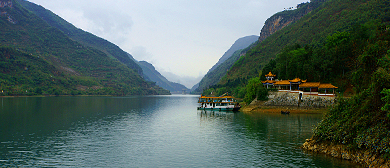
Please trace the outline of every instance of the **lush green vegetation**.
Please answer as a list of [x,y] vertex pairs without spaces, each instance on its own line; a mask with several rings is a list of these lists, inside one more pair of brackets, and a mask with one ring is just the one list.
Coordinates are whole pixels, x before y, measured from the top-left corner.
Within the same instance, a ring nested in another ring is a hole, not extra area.
[[[265,80],[264,74],[270,71],[276,74],[278,79],[292,79],[297,77],[311,81],[330,82],[338,87],[341,92],[353,87],[349,77],[355,63],[352,60],[356,57],[357,53],[349,53],[348,51],[360,48],[366,44],[356,40],[350,42],[349,38],[358,38],[359,34],[364,36],[368,28],[361,25],[376,19],[379,22],[385,22],[390,20],[390,5],[385,1],[380,1],[368,0],[364,1],[338,0],[329,0],[327,1],[312,1],[308,4],[303,4],[300,6],[310,5],[312,2],[317,8],[306,15],[296,22],[275,33],[263,41],[248,49],[245,56],[241,56],[234,64],[224,77],[215,85],[209,87],[203,94],[228,92],[237,97],[243,98],[246,91],[244,91],[249,79],[260,76],[260,80]],[[299,10],[281,12],[275,15],[281,14],[291,17],[301,14]]]
[[13,48],[7,47],[0,47],[0,96],[22,96],[45,95],[107,95],[148,94],[169,94],[169,92],[156,86],[153,82],[146,84],[154,90],[154,92],[145,92],[146,90],[141,87],[131,87],[123,82],[117,82],[113,85],[110,86],[104,83],[104,80],[99,81],[92,77],[75,76],[64,73],[58,70],[53,64],[38,56],[19,51]]
[[[3,59],[1,63],[4,65],[0,71],[3,71],[2,87],[6,87],[4,91],[9,95],[28,95],[25,90],[34,90],[34,88],[41,87],[42,94],[59,94],[57,95],[84,94],[113,95],[130,95],[153,94],[161,93],[161,89],[151,83],[148,83],[139,75],[127,66],[116,59],[108,56],[103,52],[87,46],[72,40],[61,31],[56,28],[49,25],[44,21],[18,4],[17,2],[13,1],[13,8],[6,7],[0,9],[13,18],[14,23],[8,21],[5,15],[0,15],[0,42],[4,53],[12,56],[11,60]],[[52,79],[48,78],[50,82],[39,84],[28,81],[29,75],[24,75],[18,72],[13,74],[6,70],[14,65],[18,65],[12,60],[22,62],[20,66],[28,64],[29,72],[41,70],[46,74],[52,73],[54,77],[59,77],[58,81],[63,81],[67,84],[53,83]],[[31,58],[37,58],[51,66],[43,66],[41,61],[37,66],[40,68],[30,68],[28,63]],[[22,56],[26,54],[34,57],[19,58],[16,56]],[[39,90],[33,94],[40,94]],[[51,92],[52,88],[57,88]],[[12,77],[6,74],[12,74]],[[76,88],[77,91],[72,91]],[[24,93],[19,91],[24,90]],[[43,69],[50,68],[47,70]]]
[[264,74],[270,71],[276,74],[278,79],[292,79],[297,77],[311,81],[330,82],[339,87],[340,91],[351,90],[356,94],[352,98],[344,99],[340,98],[339,103],[328,112],[315,130],[314,137],[318,141],[329,141],[345,145],[352,150],[363,149],[390,158],[390,42],[390,28],[389,24],[390,18],[390,6],[388,1],[379,1],[369,0],[363,1],[337,0],[330,0],[325,2],[317,9],[306,15],[299,21],[274,34],[248,51],[246,55],[237,61],[218,85],[212,86],[207,92],[211,89],[217,92],[221,90],[228,90],[237,95],[242,96],[242,89],[246,87],[245,101],[249,102],[255,97],[254,91],[257,85],[254,81],[264,80]]
[[374,153],[382,154],[386,157],[390,158],[390,113],[389,109],[390,99],[390,94],[389,90],[390,86],[390,26],[381,24],[375,25],[365,25],[358,29],[348,33],[342,33],[345,38],[342,40],[338,40],[340,43],[358,45],[359,47],[353,47],[346,45],[338,45],[337,49],[347,52],[345,54],[355,58],[349,61],[354,62],[348,75],[356,91],[356,95],[350,99],[341,99],[338,105],[329,111],[323,120],[315,130],[314,138],[320,141],[327,140],[347,145],[351,149],[367,149]]
[[77,41],[81,43],[94,48],[103,52],[109,56],[118,60],[129,67],[134,70],[142,76],[142,71],[141,67],[137,65],[134,60],[131,59],[132,56],[127,53],[114,44],[106,40],[96,36],[90,33],[77,28],[73,25],[63,19],[50,11],[45,9],[41,6],[35,4],[24,0],[17,0],[21,5],[30,11],[34,14],[40,17],[50,25],[58,29],[64,33],[64,34],[72,39]]
[[245,93],[244,101],[248,104],[250,103],[257,97],[258,100],[263,101],[268,100],[268,90],[264,87],[263,86],[259,77],[255,77],[257,78],[251,78],[246,86],[246,95]]
[[[253,47],[233,65],[226,75],[222,78],[218,84],[222,87],[227,83],[241,79],[241,83],[236,85],[235,87],[243,87],[249,78],[256,77],[261,73],[263,68],[273,59],[275,60],[278,54],[279,54],[285,50],[286,46],[294,47],[297,43],[301,46],[310,46],[310,48],[301,49],[300,52],[310,52],[312,49],[322,45],[328,40],[327,37],[337,32],[337,31],[342,32],[350,30],[356,25],[360,25],[375,19],[386,21],[390,20],[390,6],[387,1],[363,0],[365,1],[339,0],[329,0],[325,2],[319,1],[313,1],[309,3],[317,3],[318,7],[306,15],[296,22],[275,33],[260,43]],[[327,80],[329,74],[314,74],[317,76],[307,76],[307,78]],[[282,13],[294,14],[294,11],[285,11]],[[295,74],[291,74],[290,76],[295,76]],[[298,54],[305,54],[303,53],[295,53]],[[283,77],[284,74],[279,74]],[[305,76],[300,77],[305,79]],[[334,62],[329,62],[330,64]]]

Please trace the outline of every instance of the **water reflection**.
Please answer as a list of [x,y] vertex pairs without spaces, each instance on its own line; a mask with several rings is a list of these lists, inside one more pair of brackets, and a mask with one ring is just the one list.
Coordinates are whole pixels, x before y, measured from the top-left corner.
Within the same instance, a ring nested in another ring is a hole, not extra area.
[[[322,118],[322,114],[299,114],[283,115],[279,113],[264,113],[262,112],[253,114],[237,113],[216,112],[210,111],[198,111],[199,122],[203,126],[207,126],[214,134],[217,138],[210,138],[214,141],[219,143],[212,147],[224,144],[219,148],[230,155],[241,159],[236,161],[236,166],[249,164],[256,167],[360,167],[348,161],[325,156],[321,154],[316,154],[304,152],[300,148],[305,139],[310,138],[312,134],[312,130]],[[229,143],[220,143],[228,140]]]
[[0,125],[0,166],[54,167],[349,167],[353,164],[324,156],[304,152],[298,148],[312,133],[312,129],[321,119],[322,115],[284,115],[268,113],[248,114],[242,113],[224,112],[196,111],[197,96],[174,95],[172,96],[111,97],[49,97],[27,98],[2,98]]

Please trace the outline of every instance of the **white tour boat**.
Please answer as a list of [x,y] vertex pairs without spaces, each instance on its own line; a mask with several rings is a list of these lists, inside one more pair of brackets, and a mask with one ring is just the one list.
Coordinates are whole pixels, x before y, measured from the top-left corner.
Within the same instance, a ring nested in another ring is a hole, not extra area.
[[199,110],[206,110],[225,111],[238,111],[240,108],[241,107],[234,97],[230,96],[213,97],[201,96],[199,99],[198,103],[200,103],[200,107],[196,108]]

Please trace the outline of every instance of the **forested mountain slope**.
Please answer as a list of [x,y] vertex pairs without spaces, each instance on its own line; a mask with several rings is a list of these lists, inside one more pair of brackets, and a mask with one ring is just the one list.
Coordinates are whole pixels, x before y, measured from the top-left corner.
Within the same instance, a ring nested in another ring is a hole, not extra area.
[[168,81],[168,80],[157,71],[153,65],[145,61],[139,61],[139,64],[142,69],[146,80],[154,82],[159,86],[165,89],[170,91],[172,93],[182,93],[183,90],[189,90],[185,86],[181,84]]
[[130,57],[127,53],[114,44],[102,38],[96,36],[90,33],[76,27],[70,23],[48,10],[43,7],[25,0],[17,0],[21,5],[35,14],[44,20],[50,25],[62,31],[66,35],[72,39],[81,43],[99,50],[107,54],[108,55],[117,59],[121,62],[133,69],[142,76],[142,70]]
[[[246,55],[246,52],[263,41],[268,37],[280,30],[294,23],[305,15],[309,13],[313,10],[320,6],[320,4],[325,0],[318,0],[311,3],[304,3],[298,4],[296,10],[286,10],[282,12],[277,13],[266,20],[259,37],[257,42],[253,44],[246,48],[240,48],[243,50],[238,50],[226,61],[218,65],[213,67],[218,70],[209,71],[199,84],[198,83],[199,87],[193,92],[196,93],[202,92],[205,89],[210,86],[215,87],[220,87],[218,86],[212,86],[219,83],[222,78],[226,75],[228,71],[240,57]],[[240,78],[236,80],[230,80],[228,85],[232,85],[236,86],[245,84],[246,78]]]
[[[35,90],[43,90],[43,94],[50,94],[69,95],[71,92],[79,94],[127,95],[132,94],[155,94],[162,93],[163,89],[156,87],[152,83],[148,83],[139,75],[135,71],[119,61],[115,58],[109,56],[103,52],[82,44],[67,37],[63,31],[51,26],[46,22],[36,15],[23,7],[16,0],[0,0],[4,6],[0,7],[1,14],[0,19],[0,46],[6,46],[3,52],[3,60],[0,67],[4,78],[1,79],[1,84],[4,94],[9,95],[23,95],[27,92],[20,92],[27,90],[32,92]],[[49,64],[48,68],[55,67],[55,70],[41,70],[47,72],[51,72],[52,81],[59,83],[45,83],[39,82],[41,77],[26,83],[25,79],[29,79],[29,75],[21,76],[16,74],[12,75],[14,72],[8,71],[9,62],[17,62],[10,65],[21,63],[19,68],[27,69],[31,72],[40,68],[36,68],[30,69],[27,63],[32,61],[28,59],[39,59],[42,64]],[[31,56],[21,60],[17,57],[14,57],[13,52],[17,56],[27,54]],[[67,87],[60,87],[65,83]],[[39,94],[39,92],[35,92],[31,94]],[[57,79],[62,76],[63,78]]]
[[[96,36],[90,33],[77,28],[60,17],[48,10],[40,6],[30,2],[23,0],[18,0],[23,6],[46,21],[50,25],[59,29],[72,39],[81,43],[92,47],[96,49],[100,50],[108,55],[117,59],[123,63],[136,71],[141,76],[146,80],[150,79],[150,81],[155,82],[159,86],[172,92],[182,92],[182,89],[187,89],[186,87],[180,84],[174,83],[167,80],[158,72],[153,68],[151,69],[147,66],[141,67],[143,63],[138,64],[138,62],[131,55],[124,51],[114,44],[106,40]],[[149,71],[145,74],[144,71]]]
[[226,61],[229,58],[238,50],[246,48],[250,45],[258,40],[259,36],[253,35],[252,36],[248,36],[240,38],[233,43],[233,44],[224,54],[219,60],[208,72],[210,72],[212,71],[218,66],[222,63]]
[[[384,20],[389,20],[389,1],[363,0],[358,1],[346,0],[329,0],[324,2],[312,0],[308,5],[312,3],[317,3],[318,7],[294,23],[276,32],[248,51],[245,56],[241,57],[228,72],[226,76],[218,83],[222,86],[231,83],[235,83],[233,87],[244,84],[249,78],[258,76],[262,69],[271,59],[275,59],[278,53],[279,55],[285,47],[296,45],[294,44],[317,46],[325,42],[326,38],[337,31],[343,31],[351,29],[355,25],[359,25],[375,19]],[[283,11],[286,12],[294,12],[292,11]]]
[[[200,93],[206,88],[211,85],[214,85],[218,83],[221,78],[225,75],[228,69],[230,69],[233,64],[239,57],[241,53],[241,51],[237,51],[248,47],[250,45],[258,40],[259,36],[251,35],[253,36],[248,36],[240,38],[234,42],[234,43],[225,53],[219,60],[207,73],[198,84],[197,84],[192,88],[193,92],[191,93]],[[229,58],[234,57],[233,60]],[[225,61],[230,60],[227,62]]]

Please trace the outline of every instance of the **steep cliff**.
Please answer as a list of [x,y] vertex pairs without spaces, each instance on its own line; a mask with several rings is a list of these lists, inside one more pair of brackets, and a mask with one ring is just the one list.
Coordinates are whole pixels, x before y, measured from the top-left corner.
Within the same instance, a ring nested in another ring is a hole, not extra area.
[[309,13],[314,9],[318,7],[319,3],[324,1],[326,0],[321,0],[319,1],[314,1],[311,3],[305,3],[299,4],[297,5],[297,9],[293,10],[286,10],[275,14],[268,19],[266,21],[261,31],[259,39],[260,42],[264,40],[271,35],[289,25],[295,22],[300,19],[305,15]]

